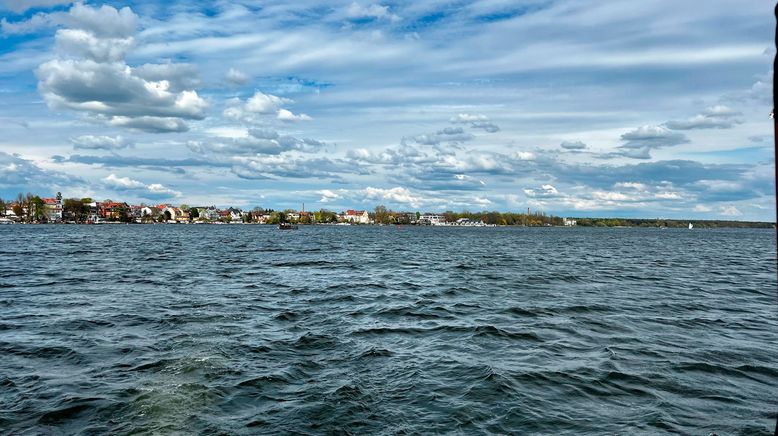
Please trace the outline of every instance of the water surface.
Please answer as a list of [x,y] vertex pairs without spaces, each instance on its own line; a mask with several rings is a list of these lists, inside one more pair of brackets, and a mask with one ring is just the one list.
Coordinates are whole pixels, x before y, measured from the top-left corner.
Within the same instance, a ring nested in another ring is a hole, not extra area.
[[671,432],[694,434],[771,434],[778,398],[778,361],[775,240],[773,231],[680,229],[306,227],[286,232],[263,226],[106,225],[100,226],[16,226],[0,226],[0,430],[12,433],[165,433],[173,431],[238,434],[297,433],[397,434],[434,433],[653,434]]

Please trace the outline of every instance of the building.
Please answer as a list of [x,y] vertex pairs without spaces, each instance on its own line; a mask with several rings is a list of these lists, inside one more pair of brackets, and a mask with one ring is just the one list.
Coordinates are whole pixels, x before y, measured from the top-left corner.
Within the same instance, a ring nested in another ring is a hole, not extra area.
[[435,226],[440,225],[445,225],[446,221],[444,216],[440,215],[432,214],[425,214],[420,216],[418,223],[422,225],[431,225]]
[[566,226],[576,226],[577,224],[577,220],[570,218],[563,218],[563,225]]
[[113,221],[120,221],[126,218],[131,212],[130,206],[126,203],[122,202],[116,202],[109,200],[96,203],[97,213],[100,218]]
[[57,197],[53,198],[42,198],[44,211],[43,212],[45,217],[48,222],[61,222],[62,220],[63,203],[62,202],[62,195],[58,192]]
[[352,210],[348,210],[343,214],[341,215],[341,219],[346,222],[354,223],[359,224],[370,224],[370,218],[368,212],[365,210],[360,211]]

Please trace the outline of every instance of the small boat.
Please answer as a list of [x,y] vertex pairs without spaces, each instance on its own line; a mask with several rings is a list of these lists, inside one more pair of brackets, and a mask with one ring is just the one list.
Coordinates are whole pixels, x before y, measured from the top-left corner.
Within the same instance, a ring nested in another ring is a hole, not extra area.
[[283,222],[278,225],[279,230],[297,230],[298,226],[294,224],[287,222]]
[[690,229],[690,230],[694,228],[692,227],[694,227],[692,223],[689,223],[688,225],[688,229]]

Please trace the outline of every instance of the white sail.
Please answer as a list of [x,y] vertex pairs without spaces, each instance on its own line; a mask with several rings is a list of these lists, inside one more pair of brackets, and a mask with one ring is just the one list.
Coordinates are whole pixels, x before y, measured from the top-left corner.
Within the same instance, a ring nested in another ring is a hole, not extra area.
[[691,223],[689,223],[688,226],[689,229],[693,229],[693,224]]

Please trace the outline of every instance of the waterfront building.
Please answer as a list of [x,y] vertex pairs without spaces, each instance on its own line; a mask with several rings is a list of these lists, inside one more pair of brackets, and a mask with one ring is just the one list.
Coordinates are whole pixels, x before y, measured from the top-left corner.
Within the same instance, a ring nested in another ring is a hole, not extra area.
[[347,210],[346,213],[341,215],[341,219],[346,222],[354,223],[359,224],[369,224],[371,221],[368,212],[365,210],[360,211],[354,210]]
[[63,207],[62,200],[62,196],[59,192],[55,198],[42,198],[43,203],[44,211],[43,211],[47,221],[50,222],[58,222],[62,221],[62,215]]
[[445,217],[441,215],[433,214],[423,214],[419,219],[419,224],[426,225],[431,225],[435,226],[440,225],[445,225]]
[[563,218],[563,225],[566,226],[576,226],[577,224],[577,220],[570,218]]
[[116,202],[109,200],[102,202],[96,203],[96,207],[98,212],[99,217],[108,220],[119,221],[127,215],[130,211],[130,206],[124,202]]

